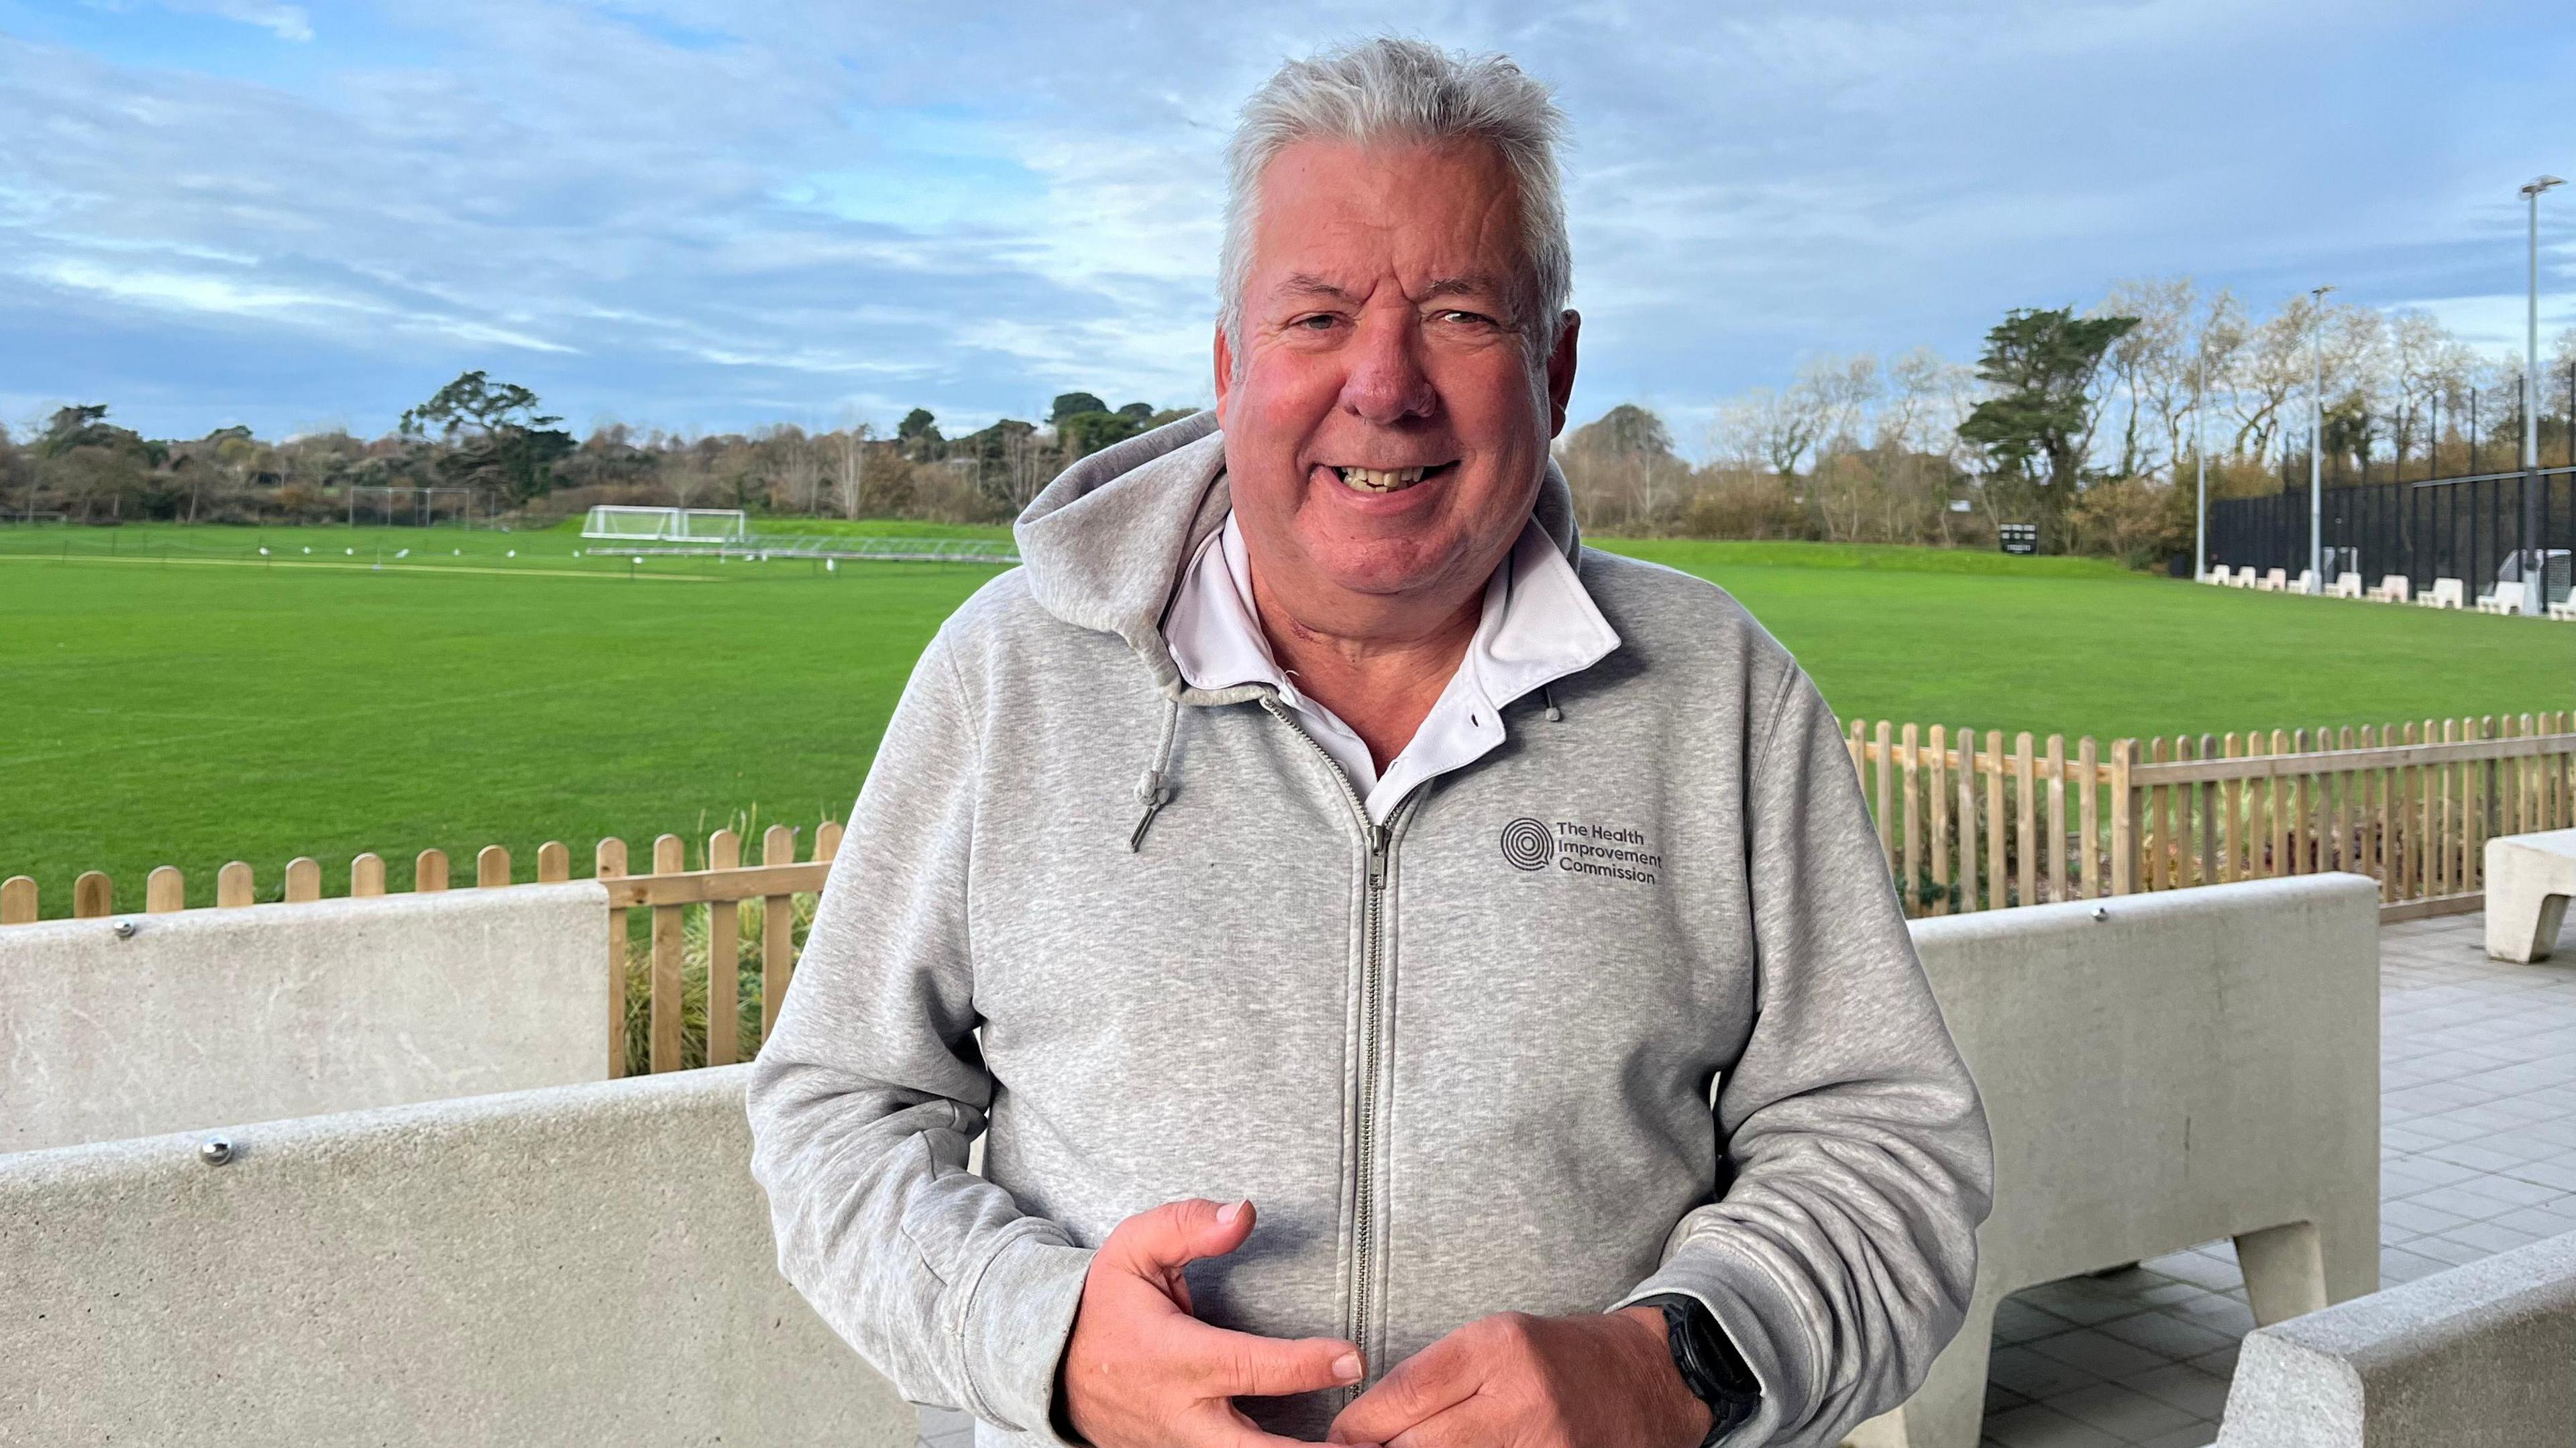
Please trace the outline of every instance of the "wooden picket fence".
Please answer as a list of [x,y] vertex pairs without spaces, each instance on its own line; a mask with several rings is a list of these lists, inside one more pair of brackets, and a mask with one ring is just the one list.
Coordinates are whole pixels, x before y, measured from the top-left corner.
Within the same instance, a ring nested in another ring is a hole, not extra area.
[[[827,820],[813,830],[810,857],[796,860],[799,831],[781,823],[762,833],[759,864],[743,864],[743,838],[731,828],[714,831],[704,842],[705,869],[687,869],[685,839],[664,833],[652,843],[649,871],[633,873],[625,840],[601,839],[593,849],[592,876],[608,887],[610,1073],[618,1077],[630,1072],[628,977],[640,954],[647,997],[643,1025],[645,1064],[653,1072],[739,1061],[759,1044],[740,1040],[737,970],[714,967],[739,960],[745,912],[758,905],[760,1035],[765,1040],[794,971],[799,896],[819,894],[843,834],[843,826]],[[685,1021],[690,993],[686,962],[690,912],[698,912],[704,941],[702,1049],[694,1051]],[[72,888],[72,918],[102,918],[115,913],[115,882],[102,871],[80,874]],[[0,926],[39,920],[41,900],[34,879],[19,875],[0,883]],[[236,859],[217,871],[214,909],[255,904],[259,887],[251,864]],[[159,914],[186,909],[183,872],[164,865],[150,872],[144,887],[144,913]],[[323,899],[323,867],[308,856],[287,863],[278,899],[290,903]],[[352,858],[347,895],[366,897],[388,894],[385,860],[371,851]],[[474,888],[507,888],[515,879],[510,851],[494,844],[474,856]],[[445,852],[431,848],[415,857],[414,892],[433,893],[450,888],[450,861]],[[571,880],[569,847],[551,840],[537,850],[535,883]],[[643,941],[631,940],[630,911],[644,911]]]
[[2360,872],[2380,880],[2383,921],[2478,909],[2483,904],[2483,842],[2493,836],[2576,826],[2576,714],[2561,712],[2355,726],[2098,741],[1995,731],[1854,720],[1847,746],[1909,915],[1934,915],[2328,871]]
[[[2494,835],[2576,826],[2576,714],[2558,713],[2099,742],[1883,721],[1851,723],[1847,745],[1908,915],[1937,915],[2339,869],[2377,877],[2384,921],[2480,908],[2484,841]],[[799,830],[774,824],[760,834],[760,862],[745,865],[743,836],[723,828],[705,838],[701,869],[687,869],[688,841],[664,833],[638,873],[621,838],[599,840],[590,873],[608,888],[611,1071],[730,1064],[758,1049],[740,1025],[747,930],[757,934],[759,1038],[766,1039],[794,972],[800,926],[841,844],[842,826],[827,821],[812,830],[809,857],[797,860]],[[251,905],[260,893],[252,866],[236,859],[217,871],[214,909]],[[93,870],[72,884],[73,918],[115,914],[115,882]],[[39,919],[37,883],[23,875],[0,882],[0,927]],[[290,903],[323,898],[323,868],[302,856],[287,863],[277,898]],[[182,872],[164,865],[143,883],[145,913],[187,909]],[[474,856],[474,888],[506,888],[516,879],[508,850],[490,845]],[[364,852],[348,865],[348,895],[387,894],[386,861]],[[414,858],[414,891],[449,889],[449,856],[433,848]],[[571,880],[571,851],[559,841],[538,848],[535,881]],[[629,971],[639,977],[644,998],[630,1011]]]

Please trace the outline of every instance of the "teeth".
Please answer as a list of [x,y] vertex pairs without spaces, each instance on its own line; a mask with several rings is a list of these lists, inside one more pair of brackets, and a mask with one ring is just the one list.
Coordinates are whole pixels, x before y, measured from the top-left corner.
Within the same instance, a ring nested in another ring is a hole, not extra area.
[[1360,467],[1341,467],[1336,470],[1346,485],[1354,490],[1375,493],[1390,493],[1408,488],[1419,482],[1428,470],[1422,466],[1394,469],[1375,469]]

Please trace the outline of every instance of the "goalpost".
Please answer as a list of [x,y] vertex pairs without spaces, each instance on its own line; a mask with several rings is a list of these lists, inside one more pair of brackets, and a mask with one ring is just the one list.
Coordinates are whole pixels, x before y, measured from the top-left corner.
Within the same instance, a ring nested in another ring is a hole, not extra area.
[[699,509],[598,504],[587,512],[582,531],[583,538],[632,544],[651,543],[678,544],[737,544],[749,541],[748,516],[743,510]]
[[346,488],[349,526],[356,526],[362,519],[362,502],[364,520],[388,526],[399,524],[429,526],[448,519],[470,529],[483,489],[465,486],[350,485]]

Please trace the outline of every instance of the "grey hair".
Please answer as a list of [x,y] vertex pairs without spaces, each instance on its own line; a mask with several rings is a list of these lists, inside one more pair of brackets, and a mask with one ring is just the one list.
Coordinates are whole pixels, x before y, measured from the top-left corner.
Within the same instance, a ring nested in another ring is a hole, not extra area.
[[1323,138],[1366,146],[1383,142],[1483,141],[1499,152],[1516,180],[1521,217],[1523,333],[1534,353],[1553,347],[1571,289],[1571,257],[1556,152],[1566,124],[1546,85],[1503,56],[1444,51],[1423,41],[1380,36],[1283,64],[1246,102],[1227,149],[1228,189],[1226,226],[1220,259],[1220,320],[1239,367],[1243,358],[1241,327],[1263,171],[1280,152],[1300,139]]

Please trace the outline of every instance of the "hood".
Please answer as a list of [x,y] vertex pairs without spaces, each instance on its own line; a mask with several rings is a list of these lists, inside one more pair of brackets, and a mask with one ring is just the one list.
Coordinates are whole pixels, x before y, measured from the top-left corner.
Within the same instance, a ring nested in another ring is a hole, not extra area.
[[[1042,607],[1067,623],[1119,636],[1143,660],[1161,693],[1183,704],[1237,703],[1263,692],[1259,685],[1212,691],[1188,688],[1162,637],[1161,625],[1188,561],[1230,513],[1223,437],[1211,408],[1082,458],[1043,489],[1017,521],[1013,530],[1031,594]],[[1556,462],[1549,458],[1531,514],[1571,562],[1580,548],[1569,486]]]

